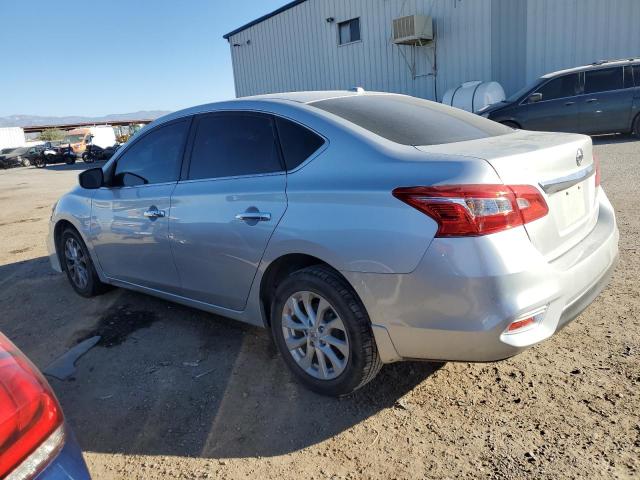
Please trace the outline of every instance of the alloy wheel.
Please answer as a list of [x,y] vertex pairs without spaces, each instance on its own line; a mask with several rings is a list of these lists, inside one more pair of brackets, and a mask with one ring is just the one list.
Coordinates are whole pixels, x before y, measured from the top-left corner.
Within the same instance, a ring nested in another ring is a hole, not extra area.
[[87,259],[83,250],[78,241],[74,238],[68,238],[65,243],[65,248],[64,250],[66,266],[72,280],[77,287],[82,290],[87,287],[89,278]]
[[282,328],[286,345],[290,353],[298,365],[308,374],[320,380],[331,380],[337,378],[345,369],[349,360],[350,349],[348,335],[345,325],[331,304],[323,297],[316,293],[308,291],[302,291],[292,294],[288,299],[282,312]]

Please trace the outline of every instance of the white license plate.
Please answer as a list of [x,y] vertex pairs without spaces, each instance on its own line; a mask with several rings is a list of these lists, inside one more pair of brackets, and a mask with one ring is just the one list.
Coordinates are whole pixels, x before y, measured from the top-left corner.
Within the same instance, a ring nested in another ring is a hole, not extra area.
[[583,218],[587,212],[587,193],[585,190],[586,185],[578,184],[566,190],[557,193],[553,195],[554,211],[557,224],[560,231],[570,227]]

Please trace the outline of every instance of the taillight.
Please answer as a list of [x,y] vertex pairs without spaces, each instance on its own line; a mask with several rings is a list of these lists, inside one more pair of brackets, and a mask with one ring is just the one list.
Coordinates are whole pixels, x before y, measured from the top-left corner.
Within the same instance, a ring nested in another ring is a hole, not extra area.
[[439,225],[436,237],[464,236],[479,236],[497,232],[525,224],[548,214],[548,207],[542,195],[537,188],[529,185],[470,184],[429,187],[401,187],[393,190],[393,195],[404,202],[433,218]]
[[593,152],[593,161],[595,165],[595,185],[596,187],[600,186],[601,180],[601,170],[599,157],[597,156],[595,152]]
[[[17,478],[32,478],[62,445],[63,439],[62,431],[63,416],[59,405],[47,382],[33,365],[4,335],[0,334],[0,479],[11,472],[18,473]],[[55,440],[52,445],[51,438]]]

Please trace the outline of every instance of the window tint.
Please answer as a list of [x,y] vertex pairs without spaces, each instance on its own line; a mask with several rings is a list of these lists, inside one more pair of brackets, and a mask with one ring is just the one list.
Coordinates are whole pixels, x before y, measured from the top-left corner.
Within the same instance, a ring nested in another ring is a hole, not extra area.
[[542,93],[542,101],[552,100],[555,99],[569,97],[581,94],[580,90],[579,77],[577,73],[556,78],[548,82],[536,91],[536,93]]
[[312,102],[311,105],[341,117],[380,136],[397,143],[407,145],[436,145],[483,138],[512,133],[513,129],[474,114],[422,99],[400,95],[386,94],[384,95],[358,95]]
[[360,18],[357,18],[346,21],[338,23],[339,43],[341,45],[358,41],[361,39],[360,30]]
[[246,113],[230,113],[207,114],[199,118],[193,146],[189,171],[188,179],[197,179],[260,174],[281,171],[282,168],[275,139],[273,121],[270,116]]
[[620,67],[605,69],[585,71],[585,93],[595,93],[619,89],[623,88],[623,69]]
[[291,121],[282,118],[276,117],[277,128],[287,170],[293,170],[302,163],[324,144],[324,139],[308,129]]
[[190,120],[182,120],[165,126],[154,129],[128,148],[118,160],[115,168],[113,186],[131,186],[143,184],[151,184],[177,181],[182,158],[184,144]]
[[634,65],[633,68],[633,73],[635,84],[636,87],[640,87],[640,65]]

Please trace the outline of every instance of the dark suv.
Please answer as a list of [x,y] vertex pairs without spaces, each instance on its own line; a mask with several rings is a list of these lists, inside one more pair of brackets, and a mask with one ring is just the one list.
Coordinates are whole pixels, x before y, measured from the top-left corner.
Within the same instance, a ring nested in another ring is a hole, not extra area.
[[482,116],[513,127],[529,130],[555,131],[594,134],[615,133],[626,133],[633,132],[640,137],[640,58],[627,60],[603,61],[590,65],[552,73],[543,76],[534,83],[516,93],[503,102],[489,106],[478,112]]

